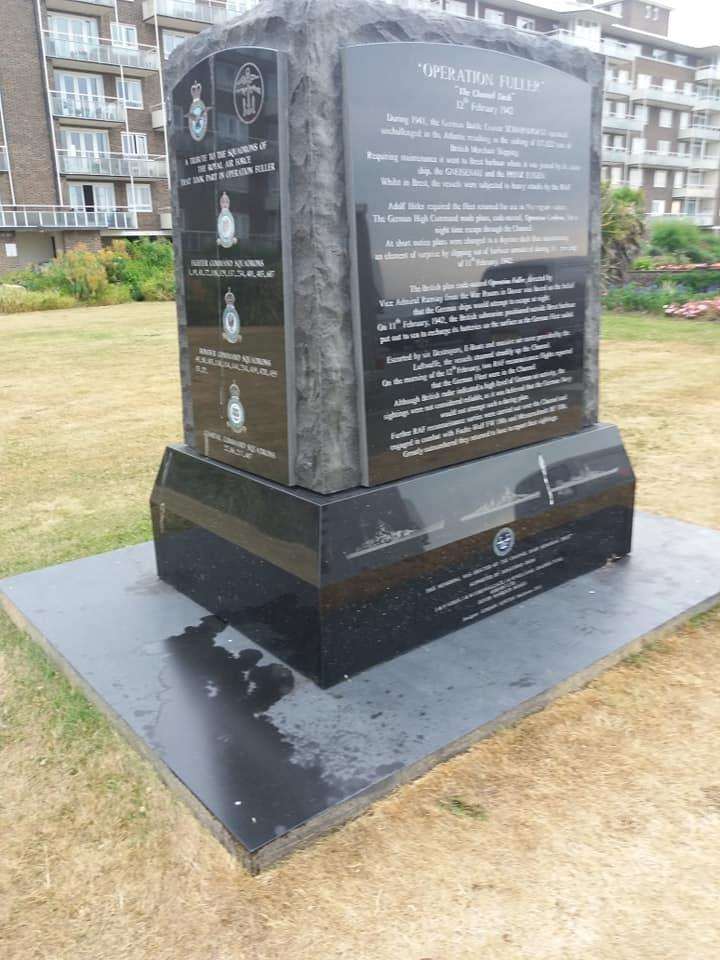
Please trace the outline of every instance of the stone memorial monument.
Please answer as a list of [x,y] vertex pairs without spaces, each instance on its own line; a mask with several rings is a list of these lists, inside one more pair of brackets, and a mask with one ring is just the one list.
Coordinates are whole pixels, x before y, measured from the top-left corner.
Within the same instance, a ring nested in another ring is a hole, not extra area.
[[155,546],[160,577],[324,687],[619,558],[630,551],[635,479],[616,427],[598,424],[599,163],[603,65],[600,57],[516,30],[367,0],[268,0],[233,23],[204,32],[173,54],[167,76],[167,110],[172,179],[185,444],[167,448],[152,496]]

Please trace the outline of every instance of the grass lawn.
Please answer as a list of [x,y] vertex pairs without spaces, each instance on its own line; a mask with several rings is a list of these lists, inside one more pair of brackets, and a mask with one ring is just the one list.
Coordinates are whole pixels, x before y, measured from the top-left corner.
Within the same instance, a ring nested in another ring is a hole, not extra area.
[[[720,879],[720,776],[716,766],[720,721],[720,613],[713,612],[547,709],[406,786],[356,821],[259,878],[251,879],[167,792],[149,768],[0,614],[0,957],[4,960],[265,960],[655,960],[718,960],[717,890]],[[181,434],[174,304],[136,305],[0,317],[4,361],[0,378],[0,572],[4,575],[143,540],[150,535],[147,500],[164,445]],[[639,477],[639,507],[720,528],[720,325],[610,315],[603,323],[603,417],[620,424]]]

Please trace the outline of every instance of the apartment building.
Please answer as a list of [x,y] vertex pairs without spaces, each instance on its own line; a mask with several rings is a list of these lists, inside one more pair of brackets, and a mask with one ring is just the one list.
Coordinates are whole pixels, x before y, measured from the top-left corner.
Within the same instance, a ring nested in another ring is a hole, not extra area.
[[720,229],[720,41],[701,47],[678,43],[669,37],[670,8],[665,3],[640,0],[589,0],[585,3],[558,0],[553,4],[532,3],[521,0],[494,0],[489,4],[475,0],[430,0],[431,4],[459,16],[483,18],[491,22],[550,35],[565,43],[591,49],[605,57],[605,98],[603,120],[602,176],[617,186],[626,185],[643,189],[649,217],[688,218],[703,227]]
[[163,101],[163,64],[178,43],[209,25],[236,15],[251,5],[244,0],[0,0],[0,272],[47,259],[80,243],[96,248],[113,237],[163,236],[171,233]]
[[[190,35],[245,11],[256,0],[0,0],[0,272],[46,259],[81,242],[95,247],[113,237],[169,235],[171,228],[163,107],[163,66],[171,51]],[[697,47],[679,43],[669,38],[669,8],[661,2],[638,0],[548,0],[544,3],[515,0],[401,0],[409,6],[430,6],[463,18],[477,18],[550,37],[603,54],[606,66],[602,175],[612,183],[643,188],[649,217],[686,217],[704,227],[720,229],[720,45]]]

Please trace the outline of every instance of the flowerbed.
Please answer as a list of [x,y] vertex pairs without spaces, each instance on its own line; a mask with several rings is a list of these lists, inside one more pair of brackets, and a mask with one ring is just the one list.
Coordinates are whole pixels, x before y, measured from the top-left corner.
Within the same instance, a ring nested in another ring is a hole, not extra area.
[[682,304],[677,304],[669,305],[664,308],[664,313],[669,316],[684,319],[702,319],[714,321],[720,321],[720,298],[700,301],[692,301]]

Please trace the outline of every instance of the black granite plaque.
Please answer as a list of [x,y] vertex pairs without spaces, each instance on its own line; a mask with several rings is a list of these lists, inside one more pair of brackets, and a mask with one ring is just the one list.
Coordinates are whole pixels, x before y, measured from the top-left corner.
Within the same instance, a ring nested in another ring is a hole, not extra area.
[[630,552],[634,477],[617,429],[602,424],[571,435],[370,489],[359,488],[328,496],[286,488],[209,461],[182,448],[168,448],[151,500],[159,576],[324,686],[511,606]]
[[576,431],[582,425],[582,369],[589,240],[590,85],[538,62],[472,47],[400,42],[346,47],[342,53],[345,136],[353,257],[353,303],[366,484],[372,485]]
[[287,189],[287,69],[284,55],[274,50],[250,47],[225,49],[200,61],[176,84],[172,94],[171,148],[175,156],[180,214],[179,237],[185,284],[195,443],[202,454],[274,480],[292,484],[292,430],[288,380],[291,339],[289,276],[289,247],[285,217]]

